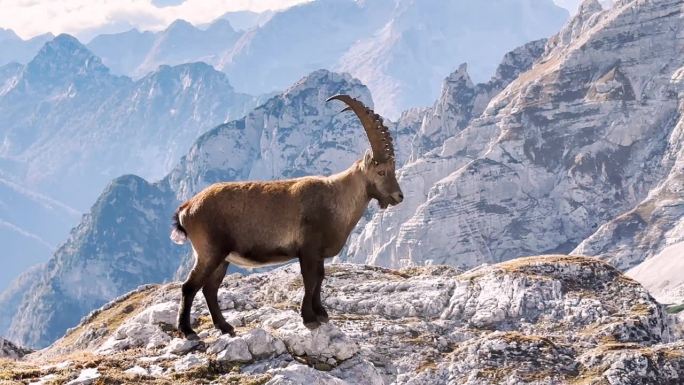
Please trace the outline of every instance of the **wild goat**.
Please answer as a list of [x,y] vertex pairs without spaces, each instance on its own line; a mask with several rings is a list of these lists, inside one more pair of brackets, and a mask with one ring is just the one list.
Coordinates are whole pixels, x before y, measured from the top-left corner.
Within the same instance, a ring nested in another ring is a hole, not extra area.
[[174,216],[174,227],[170,238],[180,245],[190,238],[195,258],[195,265],[182,287],[182,296],[178,317],[178,329],[189,339],[197,339],[190,322],[191,305],[197,292],[202,289],[215,327],[234,336],[234,329],[223,317],[217,301],[217,293],[230,262],[249,268],[279,263],[298,258],[304,285],[304,296],[301,306],[301,313],[305,326],[313,330],[329,320],[328,315],[321,302],[321,287],[324,276],[324,259],[338,254],[372,198],[377,199],[381,208],[400,203],[404,197],[395,176],[395,161],[391,135],[379,116],[361,102],[347,95],[335,95],[326,100],[340,100],[348,106],[343,111],[352,110],[358,116],[370,141],[371,151],[344,171],[330,176],[311,176],[288,180],[216,183],[208,187],[178,207]]

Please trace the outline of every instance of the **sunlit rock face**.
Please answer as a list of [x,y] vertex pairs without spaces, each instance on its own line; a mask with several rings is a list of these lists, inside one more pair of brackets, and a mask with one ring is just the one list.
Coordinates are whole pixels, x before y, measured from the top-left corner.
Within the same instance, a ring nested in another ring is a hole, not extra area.
[[[354,240],[342,260],[390,266],[437,263],[465,267],[511,259],[522,255],[553,251],[574,252],[606,257],[622,268],[630,267],[679,239],[676,230],[681,214],[677,204],[668,204],[680,198],[677,176],[682,170],[677,160],[681,145],[681,64],[684,57],[684,38],[679,31],[683,7],[679,1],[623,1],[604,11],[596,1],[586,1],[572,20],[546,43],[545,52],[499,93],[461,129],[463,108],[452,108],[442,128],[455,132],[434,149],[416,158],[399,171],[406,200],[400,205],[375,214]],[[474,89],[460,69],[448,82],[463,90],[457,95],[466,95]],[[451,94],[445,93],[439,103],[450,103]]]
[[180,283],[142,286],[85,317],[81,324],[47,349],[27,356],[22,364],[44,368],[30,373],[31,381],[48,377],[59,382],[98,376],[104,380],[135,381],[141,383],[185,379],[200,382],[210,379],[278,384],[489,384],[493,383],[554,384],[581,382],[593,384],[674,383],[684,376],[681,336],[672,326],[674,319],[666,314],[643,287],[599,259],[554,255],[526,258],[463,272],[447,266],[416,267],[398,270],[349,264],[329,265],[323,289],[325,303],[332,320],[313,331],[304,328],[297,308],[304,294],[297,266],[289,266],[266,273],[248,275],[228,274],[219,292],[219,304],[226,318],[236,328],[237,336],[222,335],[213,327],[204,300],[196,299],[191,315],[202,342],[180,339],[174,327],[180,293]]
[[663,176],[642,201],[630,209],[599,227],[596,232],[579,244],[573,253],[601,256],[622,269],[632,268],[628,274],[646,285],[658,299],[666,303],[684,303],[684,280],[681,276],[682,247],[684,240],[684,151],[682,145],[684,138],[684,67],[681,67],[670,76],[671,91],[680,98],[676,117],[670,123],[674,127],[664,141],[666,146],[665,152],[655,172]]

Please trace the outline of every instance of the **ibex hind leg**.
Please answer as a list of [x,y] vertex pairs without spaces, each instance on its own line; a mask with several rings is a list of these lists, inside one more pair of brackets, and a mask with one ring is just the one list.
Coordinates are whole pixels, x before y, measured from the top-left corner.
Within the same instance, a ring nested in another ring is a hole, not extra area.
[[217,293],[224,278],[229,264],[227,261],[222,261],[212,274],[208,278],[202,290],[213,321],[214,326],[224,334],[235,336],[234,328],[226,321],[222,313],[218,302]]
[[209,277],[217,268],[221,261],[220,259],[210,258],[195,251],[195,265],[186,280],[182,285],[182,296],[179,308],[178,319],[178,330],[188,339],[199,339],[191,325],[191,312],[192,304],[197,293],[206,283]]

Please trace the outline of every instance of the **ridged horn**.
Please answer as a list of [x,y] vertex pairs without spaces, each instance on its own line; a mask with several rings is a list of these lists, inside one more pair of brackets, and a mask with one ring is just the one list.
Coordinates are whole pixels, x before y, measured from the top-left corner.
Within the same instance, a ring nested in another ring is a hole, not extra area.
[[370,143],[374,161],[380,163],[385,162],[394,157],[394,148],[392,142],[392,138],[388,128],[383,123],[382,117],[366,106],[360,101],[345,94],[340,94],[329,97],[326,101],[337,100],[344,102],[348,107],[341,111],[353,110],[361,122],[365,130]]

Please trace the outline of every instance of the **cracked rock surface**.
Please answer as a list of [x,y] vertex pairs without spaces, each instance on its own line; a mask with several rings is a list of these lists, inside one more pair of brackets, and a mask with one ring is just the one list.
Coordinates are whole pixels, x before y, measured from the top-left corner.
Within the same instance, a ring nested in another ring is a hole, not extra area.
[[145,286],[122,297],[86,317],[81,324],[51,346],[12,363],[23,370],[20,380],[65,382],[87,380],[96,375],[107,383],[136,383],[289,384],[553,384],[672,384],[684,378],[684,342],[672,316],[668,315],[640,284],[598,259],[557,255],[524,258],[495,265],[486,265],[464,272],[445,266],[414,267],[396,270],[360,265],[328,264],[322,293],[332,321],[311,332],[303,326],[297,308],[303,292],[298,266],[289,265],[267,273],[248,275],[233,274],[226,277],[219,294],[223,312],[236,328],[237,337],[224,336],[214,329],[203,298],[198,297],[193,306],[193,319],[201,341],[182,340],[173,325],[180,293],[179,283]]

